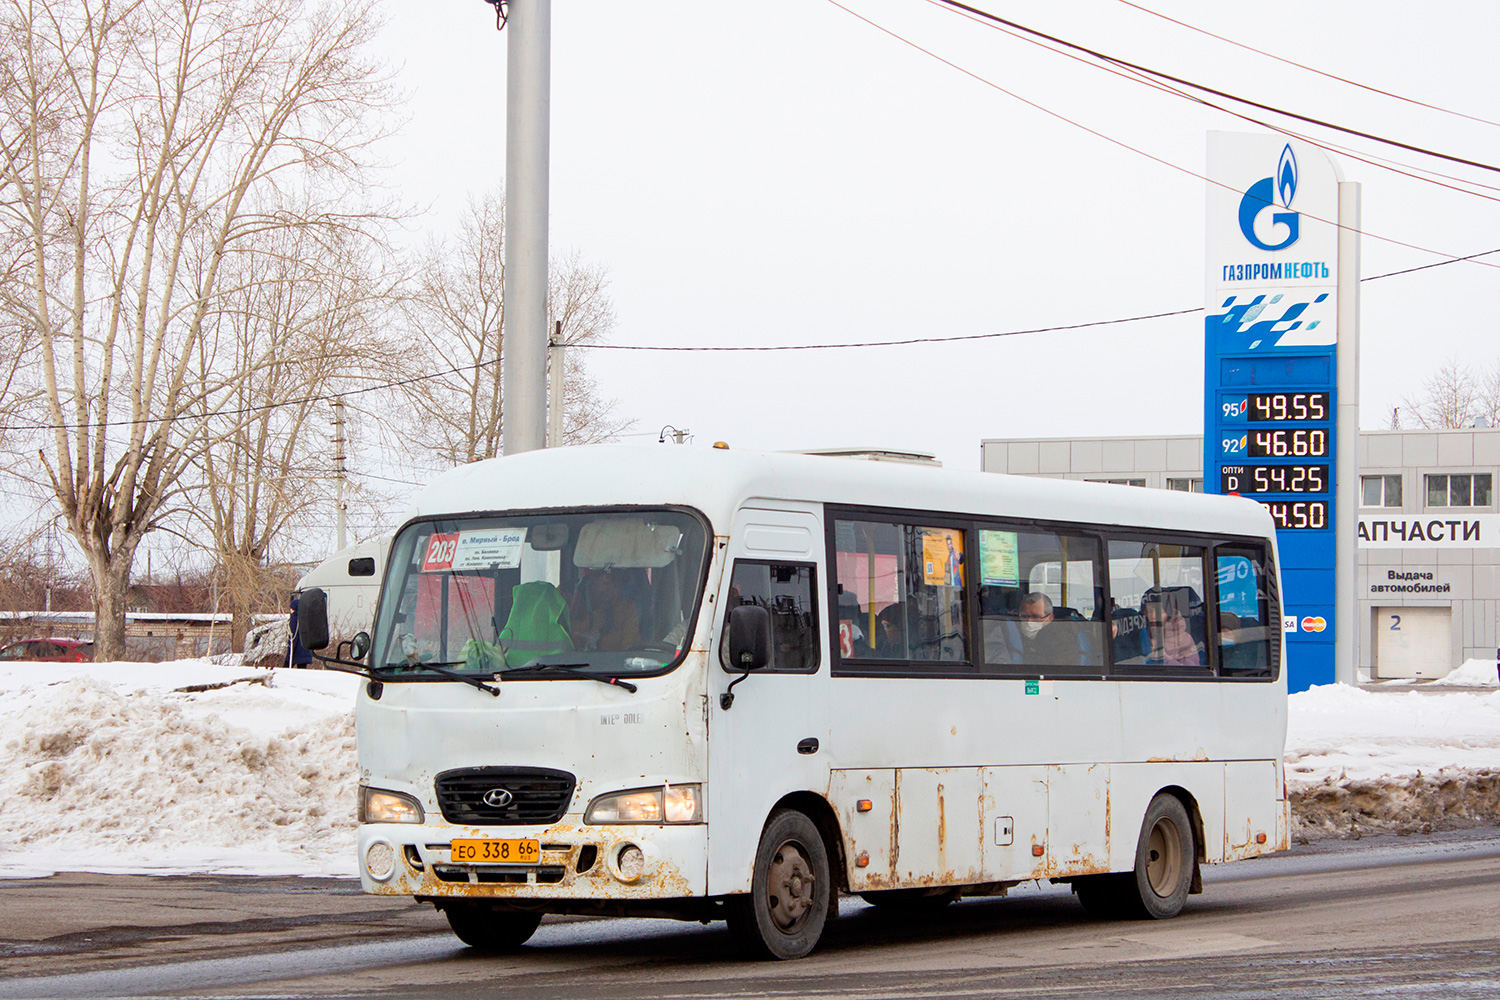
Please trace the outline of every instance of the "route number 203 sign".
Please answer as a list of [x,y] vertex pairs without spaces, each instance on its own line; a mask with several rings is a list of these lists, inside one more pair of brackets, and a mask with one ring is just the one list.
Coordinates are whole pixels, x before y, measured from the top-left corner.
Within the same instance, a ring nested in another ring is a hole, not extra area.
[[434,533],[430,539],[422,568],[423,573],[447,571],[451,569],[459,538],[459,532],[451,533]]

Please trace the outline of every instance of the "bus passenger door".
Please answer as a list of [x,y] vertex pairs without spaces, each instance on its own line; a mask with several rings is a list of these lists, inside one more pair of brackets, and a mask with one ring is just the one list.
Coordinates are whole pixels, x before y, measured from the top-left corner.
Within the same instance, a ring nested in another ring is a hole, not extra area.
[[[825,592],[825,559],[822,527],[813,505],[765,501],[766,506],[739,510],[732,527],[720,589],[708,611],[716,621],[708,671],[709,729],[707,812],[709,827],[709,894],[748,891],[760,832],[770,812],[784,795],[802,790],[822,794],[828,787],[828,711],[827,614],[819,597]],[[728,671],[726,620],[731,609],[744,603],[768,608],[772,623],[771,663],[749,674]],[[736,679],[731,707],[723,708],[722,697]]]

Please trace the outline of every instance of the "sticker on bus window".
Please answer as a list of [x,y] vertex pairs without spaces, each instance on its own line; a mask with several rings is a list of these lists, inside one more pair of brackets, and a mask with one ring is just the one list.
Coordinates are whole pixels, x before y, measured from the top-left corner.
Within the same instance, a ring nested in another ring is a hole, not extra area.
[[963,586],[962,566],[963,556],[963,536],[961,531],[952,529],[920,528],[924,568],[924,584],[931,586]]
[[498,528],[494,529],[460,531],[456,548],[452,560],[452,569],[456,571],[493,569],[516,569],[520,564],[521,553],[526,537],[526,528]]
[[981,530],[979,535],[981,586],[1019,586],[1018,533],[1003,531]]
[[436,533],[431,536],[421,570],[424,573],[449,571],[451,567],[460,532]]
[[839,638],[840,656],[846,658],[854,656],[854,626],[852,620],[842,619],[839,624],[838,634]]

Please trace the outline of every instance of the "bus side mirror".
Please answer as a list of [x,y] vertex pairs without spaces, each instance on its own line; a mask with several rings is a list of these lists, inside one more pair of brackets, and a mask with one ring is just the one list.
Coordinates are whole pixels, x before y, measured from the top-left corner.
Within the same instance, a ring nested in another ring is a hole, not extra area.
[[729,663],[732,670],[751,671],[763,668],[769,663],[771,644],[771,618],[766,608],[753,605],[742,605],[731,610],[729,618]]
[[298,640],[304,648],[311,651],[326,649],[329,644],[329,636],[326,593],[322,589],[314,588],[300,591],[298,603]]

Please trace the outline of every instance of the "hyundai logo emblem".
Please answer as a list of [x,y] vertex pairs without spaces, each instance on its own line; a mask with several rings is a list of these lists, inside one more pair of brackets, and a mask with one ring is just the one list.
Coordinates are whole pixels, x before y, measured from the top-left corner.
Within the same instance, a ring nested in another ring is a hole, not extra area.
[[495,788],[486,792],[483,796],[483,801],[486,805],[496,808],[503,808],[511,804],[513,800],[512,792],[504,788]]

